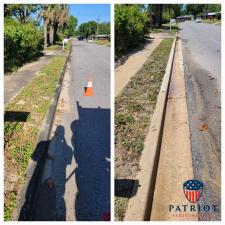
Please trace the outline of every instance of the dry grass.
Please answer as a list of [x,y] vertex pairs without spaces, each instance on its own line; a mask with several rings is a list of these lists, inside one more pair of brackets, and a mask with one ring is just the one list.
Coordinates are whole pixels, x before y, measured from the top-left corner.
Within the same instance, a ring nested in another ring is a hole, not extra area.
[[[139,166],[139,161],[144,145],[144,141],[148,131],[151,121],[151,117],[154,111],[161,85],[162,80],[164,76],[167,63],[173,40],[171,39],[167,39],[162,41],[158,47],[154,51],[143,66],[131,80],[120,95],[115,99],[115,178],[125,178],[134,179]],[[122,220],[127,207],[128,199],[124,198],[116,197],[115,202],[115,216],[117,220]]]

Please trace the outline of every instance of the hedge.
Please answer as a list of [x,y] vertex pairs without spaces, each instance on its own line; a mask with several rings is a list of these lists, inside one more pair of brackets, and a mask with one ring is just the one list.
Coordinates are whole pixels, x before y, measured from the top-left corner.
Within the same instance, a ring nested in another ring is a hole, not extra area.
[[115,8],[115,54],[117,59],[121,54],[123,54],[127,52],[131,49],[138,46],[141,42],[143,42],[145,36],[148,31],[148,18],[147,13],[142,10],[138,5],[116,5]]
[[6,18],[4,25],[4,72],[12,71],[16,70],[20,66],[26,62],[31,60],[40,55],[43,49],[43,34],[33,22],[22,24],[18,22],[11,18]]

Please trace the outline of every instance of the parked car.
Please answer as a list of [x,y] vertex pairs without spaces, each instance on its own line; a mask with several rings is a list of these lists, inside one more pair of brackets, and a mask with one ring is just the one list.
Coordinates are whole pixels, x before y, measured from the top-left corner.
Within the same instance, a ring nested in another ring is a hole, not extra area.
[[78,41],[79,40],[83,40],[85,38],[82,36],[77,36]]
[[195,23],[201,23],[202,19],[199,17],[198,18],[197,17],[195,21],[197,22]]
[[89,37],[87,40],[87,42],[92,43],[94,41],[93,38]]

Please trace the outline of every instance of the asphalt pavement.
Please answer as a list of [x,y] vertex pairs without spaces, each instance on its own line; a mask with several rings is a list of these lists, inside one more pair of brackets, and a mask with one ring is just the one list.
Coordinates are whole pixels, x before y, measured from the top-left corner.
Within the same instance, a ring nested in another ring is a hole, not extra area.
[[[54,121],[48,159],[46,163],[41,187],[38,195],[34,212],[32,216],[32,220],[60,220],[97,221],[102,220],[104,214],[110,212],[110,48],[83,41],[74,41],[71,56],[66,71]],[[92,79],[94,96],[84,96],[84,91],[89,79]]]
[[[217,220],[221,219],[220,207],[221,205],[221,26],[201,23],[196,23],[192,21],[187,21],[180,24],[180,32],[182,40],[187,97],[188,113],[191,138],[192,156],[194,174],[195,178],[203,181],[204,185],[204,191],[199,203],[204,205],[208,204],[209,205],[213,204],[218,206],[217,213],[200,213],[199,218],[201,220]],[[201,130],[204,125],[205,129]]]

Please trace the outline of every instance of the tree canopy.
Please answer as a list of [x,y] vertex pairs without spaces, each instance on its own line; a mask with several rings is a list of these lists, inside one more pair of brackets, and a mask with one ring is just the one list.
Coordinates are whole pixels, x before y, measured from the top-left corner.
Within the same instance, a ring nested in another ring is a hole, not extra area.
[[146,35],[148,31],[148,27],[149,19],[147,12],[144,10],[142,5],[122,4],[120,5],[115,5],[115,49],[116,57],[118,57],[122,54],[137,46],[144,41],[145,35]]
[[78,22],[76,17],[75,17],[71,15],[68,20],[67,23],[65,31],[65,34],[68,36],[73,36],[76,29],[77,23]]
[[80,24],[80,26],[78,28],[77,34],[81,36],[86,37],[86,38],[92,35],[106,34],[110,34],[110,23],[108,22],[98,23],[94,21],[90,21],[85,23]]
[[73,36],[77,25],[77,18],[73,16],[69,16],[69,8],[68,4],[5,4],[4,7],[4,48],[5,52],[4,55],[5,59],[4,61],[6,70],[10,70],[25,62],[30,60],[38,55],[42,52],[43,48],[45,48],[49,45],[52,45],[56,43],[56,41],[60,41],[67,36]]

